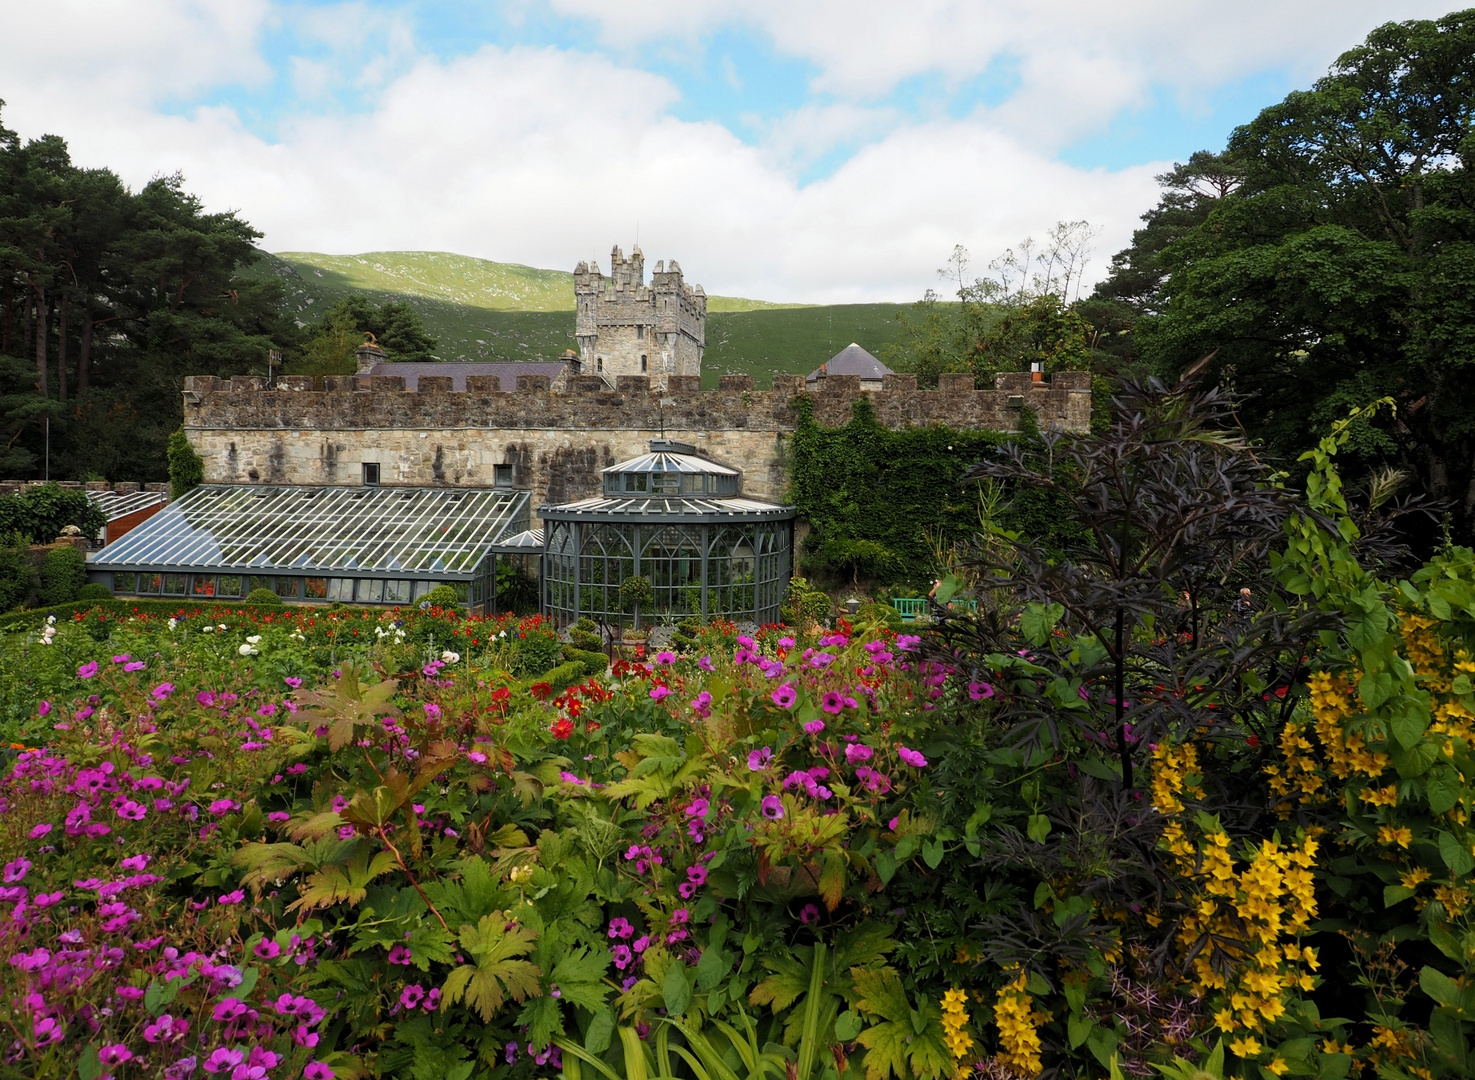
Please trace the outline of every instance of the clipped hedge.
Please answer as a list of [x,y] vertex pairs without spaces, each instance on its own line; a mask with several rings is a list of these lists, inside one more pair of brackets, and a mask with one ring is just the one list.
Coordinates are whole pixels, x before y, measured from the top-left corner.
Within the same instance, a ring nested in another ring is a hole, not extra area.
[[609,670],[609,659],[604,653],[592,650],[581,649],[571,645],[564,645],[562,652],[564,663],[576,662],[583,665],[586,675],[590,677],[602,677]]

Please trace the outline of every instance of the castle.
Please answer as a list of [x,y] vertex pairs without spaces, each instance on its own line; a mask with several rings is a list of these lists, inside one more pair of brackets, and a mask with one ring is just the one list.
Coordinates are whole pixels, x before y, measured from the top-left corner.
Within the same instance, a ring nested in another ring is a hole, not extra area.
[[582,374],[598,376],[612,389],[620,376],[647,376],[653,389],[665,389],[670,377],[700,376],[705,341],[706,295],[701,286],[685,285],[680,265],[673,259],[668,267],[661,261],[656,262],[649,287],[644,282],[644,255],[637,245],[627,260],[617,245],[611,251],[611,275],[606,278],[596,264],[579,263],[575,269],[576,331]]
[[678,263],[657,263],[649,286],[638,246],[627,259],[614,247],[609,278],[582,261],[575,269],[576,331],[581,355],[546,363],[387,363],[374,345],[361,348],[359,373],[352,376],[286,376],[271,384],[261,377],[189,377],[185,386],[184,431],[203,461],[206,483],[229,484],[488,488],[508,485],[530,491],[532,508],[590,497],[600,491],[602,469],[645,452],[654,438],[690,443],[701,456],[742,471],[744,490],[756,499],[783,502],[787,488],[786,438],[796,429],[804,400],[818,423],[834,427],[850,421],[852,404],[864,395],[881,424],[894,429],[935,424],[964,429],[1017,430],[1020,409],[1031,409],[1041,426],[1087,431],[1090,420],[1090,375],[1086,372],[1000,374],[992,390],[976,390],[972,374],[943,374],[937,390],[919,390],[915,375],[882,372],[870,387],[856,374],[835,372],[806,386],[804,376],[774,376],[771,389],[758,389],[749,376],[722,376],[716,390],[700,389],[707,303],[703,289],[685,284]]

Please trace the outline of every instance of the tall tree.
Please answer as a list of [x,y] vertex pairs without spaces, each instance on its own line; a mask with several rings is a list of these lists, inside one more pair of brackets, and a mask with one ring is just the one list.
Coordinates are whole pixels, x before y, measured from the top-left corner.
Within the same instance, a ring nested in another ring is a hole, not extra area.
[[1166,374],[1177,374],[1212,353],[1206,372],[1257,396],[1256,406],[1243,414],[1248,429],[1291,457],[1350,407],[1385,395],[1395,398],[1398,413],[1380,426],[1363,425],[1353,449],[1363,470],[1391,464],[1418,478],[1425,490],[1453,501],[1457,529],[1467,538],[1475,521],[1475,176],[1475,11],[1461,11],[1435,21],[1392,22],[1375,30],[1364,44],[1344,54],[1311,90],[1294,93],[1233,133],[1226,153],[1242,181],[1208,203],[1205,219],[1159,252],[1168,276],[1152,297],[1162,313],[1142,318],[1136,331],[1144,354]]

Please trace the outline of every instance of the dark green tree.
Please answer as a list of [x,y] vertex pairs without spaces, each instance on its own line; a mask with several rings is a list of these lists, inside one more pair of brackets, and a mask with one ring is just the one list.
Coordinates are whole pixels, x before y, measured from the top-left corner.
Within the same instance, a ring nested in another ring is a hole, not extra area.
[[352,294],[340,300],[325,311],[317,324],[310,329],[299,356],[291,366],[291,372],[301,374],[353,374],[356,364],[355,349],[365,341],[365,334],[372,334],[380,347],[395,361],[433,361],[437,340],[427,334],[420,314],[407,302],[390,300],[378,303],[364,294]]
[[42,561],[39,574],[39,601],[42,606],[70,603],[77,598],[78,592],[86,582],[86,569],[85,560],[81,552],[71,545],[60,545],[47,552]]
[[1176,376],[1206,357],[1205,373],[1256,397],[1240,415],[1251,432],[1291,459],[1352,406],[1390,395],[1399,407],[1383,421],[1362,423],[1347,454],[1354,474],[1390,465],[1416,478],[1423,489],[1453,502],[1457,535],[1468,538],[1475,515],[1475,149],[1475,10],[1438,19],[1385,24],[1340,59],[1309,91],[1294,93],[1233,133],[1227,151],[1240,184],[1212,201],[1202,223],[1169,242],[1157,256],[1168,275],[1153,297],[1161,312],[1137,323],[1140,349],[1165,375]]

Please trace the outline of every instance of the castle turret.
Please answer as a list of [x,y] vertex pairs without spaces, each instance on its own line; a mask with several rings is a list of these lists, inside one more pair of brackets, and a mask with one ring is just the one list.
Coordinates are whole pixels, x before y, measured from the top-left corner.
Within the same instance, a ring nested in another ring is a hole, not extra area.
[[685,283],[678,262],[656,262],[649,287],[644,280],[644,256],[637,245],[627,259],[617,245],[611,249],[611,275],[605,279],[596,263],[580,263],[575,267],[576,331],[583,374],[597,374],[613,387],[618,375],[648,375],[654,388],[665,388],[669,376],[700,376],[705,340],[706,293]]

